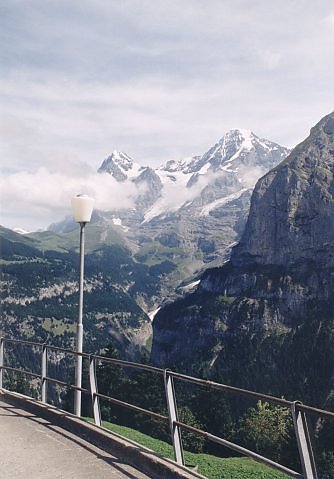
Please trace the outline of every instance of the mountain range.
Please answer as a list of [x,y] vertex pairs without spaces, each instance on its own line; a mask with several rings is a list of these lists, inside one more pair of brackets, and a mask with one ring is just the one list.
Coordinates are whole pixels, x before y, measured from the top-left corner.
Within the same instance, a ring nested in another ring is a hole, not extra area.
[[[184,281],[188,283],[209,264],[214,265],[222,264],[228,258],[232,245],[240,238],[248,213],[251,193],[258,178],[275,166],[287,156],[290,150],[270,141],[258,137],[249,130],[229,130],[217,143],[201,156],[195,156],[177,161],[172,160],[157,168],[142,167],[125,153],[116,151],[103,161],[98,171],[102,174],[110,175],[117,181],[123,183],[125,189],[130,184],[135,184],[138,192],[134,208],[96,212],[94,221],[114,229],[133,253],[136,260],[149,266],[168,262],[170,271],[164,275],[160,291],[149,297],[141,298],[141,303],[148,312],[154,310],[167,300],[176,296],[177,289]],[[73,222],[65,222],[49,227],[53,231],[58,233],[73,229]]]

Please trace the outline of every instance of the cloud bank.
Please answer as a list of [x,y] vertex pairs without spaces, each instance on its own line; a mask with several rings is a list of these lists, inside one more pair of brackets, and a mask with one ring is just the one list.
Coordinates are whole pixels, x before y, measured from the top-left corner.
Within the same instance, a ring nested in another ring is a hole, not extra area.
[[114,209],[130,208],[134,206],[134,200],[138,193],[137,189],[133,183],[129,182],[125,185],[117,182],[109,175],[95,173],[86,175],[70,176],[59,173],[52,173],[44,168],[40,168],[35,173],[19,172],[6,175],[0,179],[0,187],[1,215],[12,228],[16,227],[19,223],[21,228],[29,230],[35,230],[46,227],[49,223],[61,220],[65,216],[71,215],[71,198],[77,194],[82,193],[87,194],[95,198],[95,208],[102,211]]

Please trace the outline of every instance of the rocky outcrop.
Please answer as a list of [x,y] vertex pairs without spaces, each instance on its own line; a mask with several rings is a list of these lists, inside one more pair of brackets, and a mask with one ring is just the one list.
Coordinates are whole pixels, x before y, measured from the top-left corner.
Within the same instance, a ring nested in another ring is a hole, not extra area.
[[290,395],[323,405],[334,388],[334,228],[334,112],[320,121],[311,131],[310,136],[293,150],[286,160],[259,180],[252,195],[250,213],[240,243],[233,248],[230,261],[220,268],[208,270],[203,276],[197,291],[192,295],[160,311],[155,319],[152,358],[156,363],[177,364],[189,370],[204,368],[208,374],[217,375],[224,380],[239,385],[266,390],[272,393]]
[[161,195],[162,183],[159,177],[153,169],[149,167],[145,167],[147,168],[143,168],[138,177],[134,178],[134,182],[138,187],[140,192],[136,200],[136,208],[138,211],[141,219],[143,216],[145,211],[154,204]]

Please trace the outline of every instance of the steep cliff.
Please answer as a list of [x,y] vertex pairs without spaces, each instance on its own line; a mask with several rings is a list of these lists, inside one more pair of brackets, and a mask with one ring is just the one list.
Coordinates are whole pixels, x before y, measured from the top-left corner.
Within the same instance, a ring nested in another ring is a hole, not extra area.
[[324,406],[330,402],[334,388],[334,185],[334,112],[324,118],[312,129],[309,137],[292,151],[288,158],[258,181],[252,196],[249,217],[240,243],[233,249],[230,261],[222,267],[209,270],[204,274],[196,292],[192,295],[163,309],[155,318],[152,358],[156,363],[177,364],[193,372],[199,367],[206,368],[207,372],[231,383],[295,397]]

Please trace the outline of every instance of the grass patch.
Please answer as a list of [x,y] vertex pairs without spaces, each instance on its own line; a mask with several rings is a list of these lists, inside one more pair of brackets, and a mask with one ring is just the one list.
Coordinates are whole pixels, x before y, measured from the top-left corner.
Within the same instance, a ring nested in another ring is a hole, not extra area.
[[77,327],[73,324],[66,324],[63,320],[59,320],[54,318],[45,318],[42,323],[42,328],[46,331],[51,333],[51,332],[56,336],[63,335],[65,331],[71,333],[75,332],[76,328]]
[[153,241],[149,243],[145,243],[141,248],[140,251],[136,253],[135,258],[136,256],[137,261],[141,262],[149,266],[153,266],[161,263],[167,259],[172,260],[175,256],[179,258],[180,257],[184,256],[184,252],[181,248],[175,247],[170,247],[161,245],[158,241]]
[[[196,454],[185,451],[184,453],[186,465],[194,466],[198,466],[198,472],[210,479],[288,479],[289,476],[274,470],[266,466],[256,462],[248,458],[241,457],[221,458],[207,454]],[[131,428],[102,421],[102,426],[121,436],[136,442],[162,456],[166,458],[174,460],[173,446],[160,440],[151,437]]]
[[[29,237],[39,242],[34,246],[42,251],[46,251],[50,250],[65,253],[73,249],[79,250],[79,227],[74,222],[73,226],[73,230],[60,234],[49,231],[30,233]],[[106,226],[102,224],[92,223],[87,230],[85,236],[85,249],[87,253],[91,252],[104,245],[124,244],[124,240],[121,234],[112,226]]]

